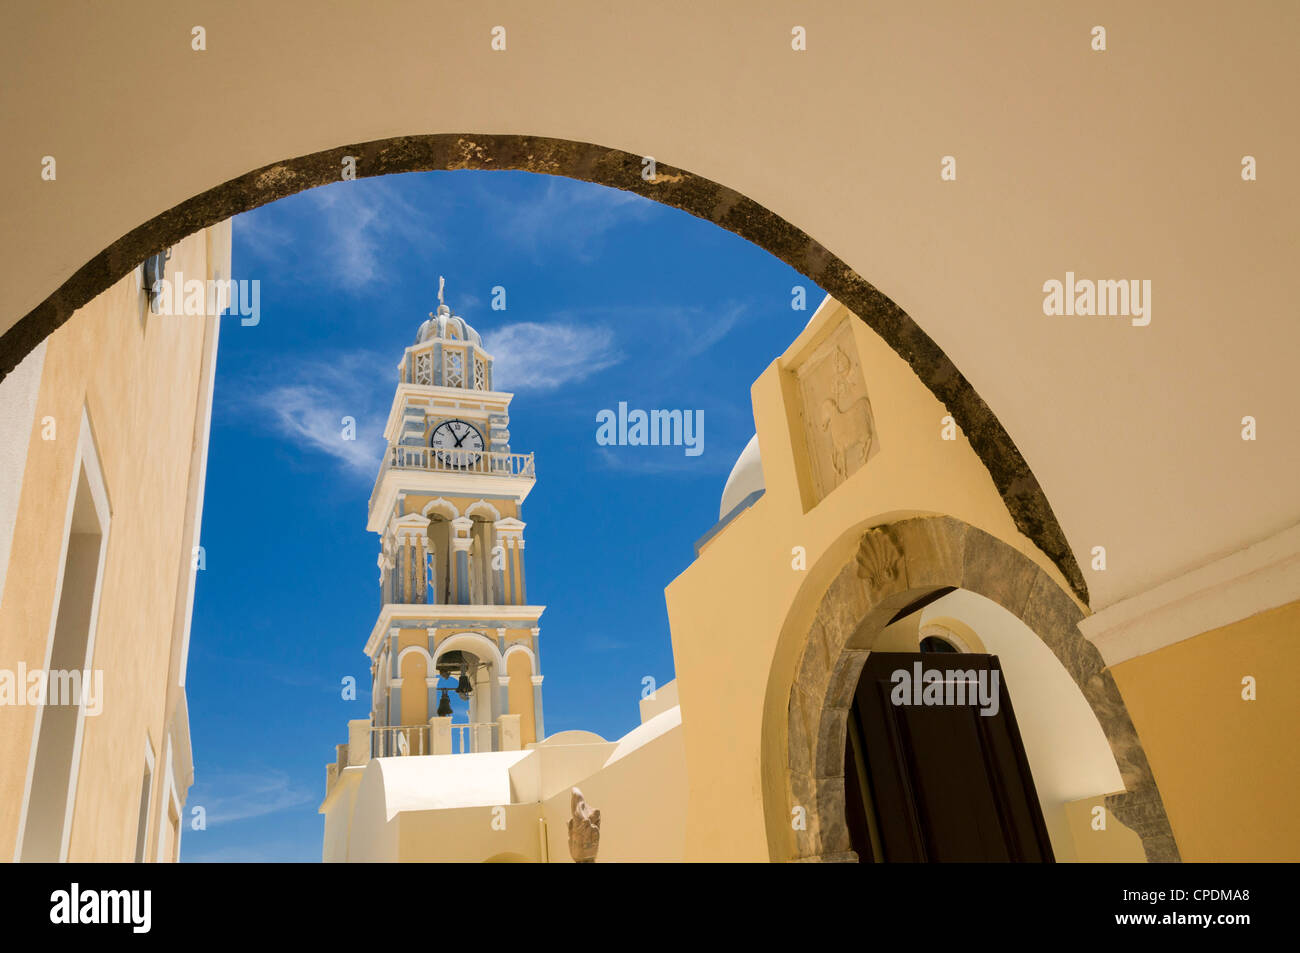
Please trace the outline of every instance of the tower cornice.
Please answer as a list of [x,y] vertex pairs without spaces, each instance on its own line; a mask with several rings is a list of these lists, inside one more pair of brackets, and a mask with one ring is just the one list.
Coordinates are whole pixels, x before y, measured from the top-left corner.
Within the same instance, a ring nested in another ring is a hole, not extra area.
[[388,603],[383,606],[365,646],[365,653],[374,659],[389,631],[394,628],[463,627],[532,629],[536,626],[546,607],[538,605],[512,605],[400,604]]

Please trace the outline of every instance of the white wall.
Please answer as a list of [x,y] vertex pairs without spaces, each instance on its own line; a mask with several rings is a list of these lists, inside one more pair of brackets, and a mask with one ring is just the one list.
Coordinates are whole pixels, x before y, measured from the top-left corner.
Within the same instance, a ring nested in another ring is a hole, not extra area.
[[44,340],[14,371],[0,382],[0,599],[2,599],[25,469],[46,348]]

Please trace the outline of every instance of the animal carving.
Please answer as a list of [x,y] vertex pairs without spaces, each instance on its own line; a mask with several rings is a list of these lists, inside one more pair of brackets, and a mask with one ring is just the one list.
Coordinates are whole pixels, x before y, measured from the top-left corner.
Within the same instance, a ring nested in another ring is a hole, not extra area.
[[854,389],[850,380],[851,362],[841,348],[835,348],[835,396],[823,399],[820,409],[820,430],[829,436],[832,468],[841,480],[846,478],[867,460],[873,440],[869,401],[865,394],[854,395]]

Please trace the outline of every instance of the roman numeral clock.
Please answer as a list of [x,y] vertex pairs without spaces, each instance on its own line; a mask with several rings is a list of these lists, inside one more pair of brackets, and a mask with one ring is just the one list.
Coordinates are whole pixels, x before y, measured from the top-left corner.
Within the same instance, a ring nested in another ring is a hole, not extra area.
[[463,469],[472,467],[481,460],[484,448],[484,441],[480,432],[472,425],[462,420],[453,419],[442,422],[435,427],[430,438],[430,445],[435,451],[441,463],[456,469]]

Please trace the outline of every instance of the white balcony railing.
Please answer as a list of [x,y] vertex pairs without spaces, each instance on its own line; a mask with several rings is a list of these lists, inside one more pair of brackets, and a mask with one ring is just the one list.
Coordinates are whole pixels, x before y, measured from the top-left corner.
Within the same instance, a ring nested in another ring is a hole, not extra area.
[[469,473],[529,479],[535,478],[533,453],[521,454],[490,451],[478,452],[467,450],[443,450],[427,447],[391,446],[388,452],[387,465],[393,469],[434,471],[454,473]]
[[371,729],[371,758],[488,752],[498,750],[498,725],[494,723],[454,723],[449,726],[451,730],[449,739],[445,734],[441,751],[428,725],[396,726],[380,726]]

